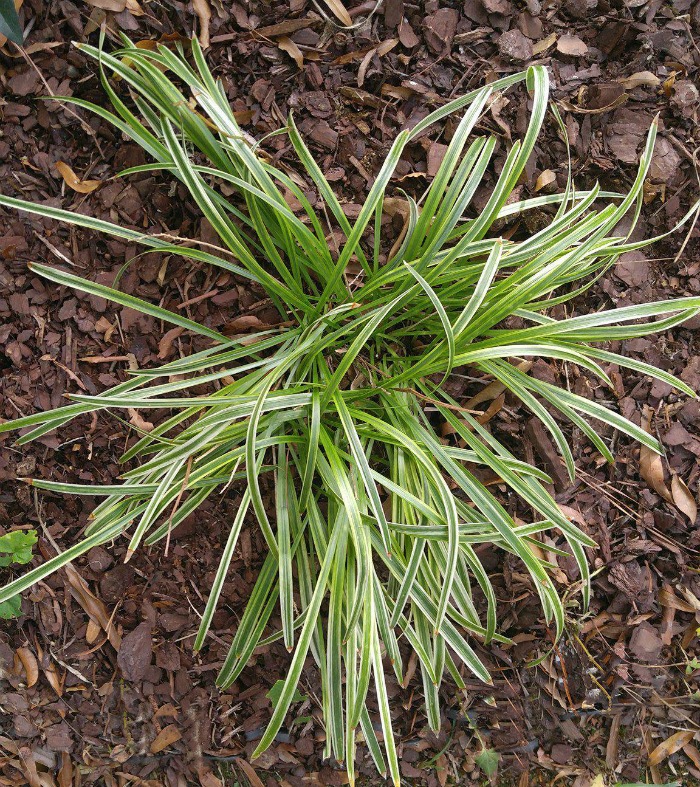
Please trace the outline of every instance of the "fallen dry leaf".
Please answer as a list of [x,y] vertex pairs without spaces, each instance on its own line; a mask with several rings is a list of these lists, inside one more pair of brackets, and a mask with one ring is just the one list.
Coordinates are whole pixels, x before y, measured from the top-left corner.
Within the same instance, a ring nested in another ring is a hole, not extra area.
[[93,644],[97,639],[101,631],[101,628],[99,624],[92,620],[90,620],[87,627],[86,634],[86,640],[88,644]]
[[556,174],[552,170],[546,169],[538,177],[535,186],[535,192],[537,192],[556,182]]
[[532,45],[533,55],[538,56],[544,52],[557,42],[557,35],[553,33],[544,38]]
[[[646,483],[664,499],[669,502],[673,502],[673,499],[665,483],[662,459],[659,455],[646,445],[642,445],[640,451],[640,474]],[[653,434],[651,426],[651,408],[645,407],[642,415],[641,422],[642,427],[648,434]]]
[[199,41],[202,49],[207,49],[210,44],[210,34],[209,29],[211,17],[211,11],[208,0],[193,0],[193,8],[200,22]]
[[59,674],[57,667],[53,660],[47,655],[45,656],[40,650],[39,654],[39,658],[41,662],[45,678],[53,689],[56,694],[59,698],[63,696],[65,673],[64,674],[63,679]]
[[153,423],[146,420],[133,408],[129,408],[128,411],[129,417],[129,423],[136,428],[136,429],[146,433],[150,432],[155,428]]
[[[505,390],[505,386],[498,381],[493,381],[487,385],[480,391],[462,406],[467,410],[473,409],[478,405],[486,401],[490,401],[496,398]],[[517,369],[524,373],[528,372],[532,366],[532,362],[528,361],[523,361],[516,365]]]
[[125,10],[127,6],[127,0],[87,0],[88,5],[107,11],[115,13],[119,13]]
[[81,180],[75,173],[69,165],[64,162],[59,160],[55,165],[66,184],[73,190],[79,193],[88,194],[96,190],[103,182],[99,180]]
[[670,98],[672,96],[674,85],[676,80],[677,72],[673,71],[667,78],[663,83],[663,91],[665,96]]
[[252,765],[242,758],[238,757],[235,761],[237,764],[245,774],[252,787],[265,787]]
[[160,752],[181,738],[181,734],[176,725],[172,724],[162,729],[158,734],[150,746],[151,753],[155,754]]
[[73,565],[67,564],[64,569],[71,587],[72,594],[89,617],[99,625],[106,633],[110,642],[116,651],[120,649],[121,638],[112,623],[104,605],[89,589],[87,583],[80,575]]
[[399,42],[399,38],[391,38],[384,41],[377,45],[376,50],[379,57],[382,57],[392,50]]
[[223,787],[223,783],[219,778],[215,776],[211,770],[200,763],[198,766],[198,775],[200,787]]
[[404,199],[395,197],[386,197],[383,204],[383,209],[385,213],[393,218],[395,215],[399,215],[403,221],[403,226],[390,251],[387,259],[391,260],[398,251],[402,244],[409,226],[410,207],[408,201]]
[[660,85],[660,79],[650,71],[641,71],[643,72],[638,72],[626,78],[617,80],[626,90],[631,90],[637,87],[644,86],[654,87]]
[[557,42],[557,50],[564,55],[575,57],[580,57],[584,55],[588,52],[588,47],[580,37],[573,35],[562,35]]
[[681,749],[692,740],[695,734],[693,730],[684,730],[675,733],[656,747],[649,755],[648,760],[649,767],[655,767],[672,755]]
[[324,0],[324,1],[328,7],[340,22],[344,25],[348,27],[352,25],[352,19],[343,4],[338,0]]
[[67,752],[61,752],[61,760],[62,764],[57,776],[58,783],[58,787],[72,787],[73,783],[73,769],[71,757]]
[[591,114],[589,115],[601,114],[612,111],[626,102],[628,98],[628,94],[624,93],[603,107],[588,108],[575,105],[569,101],[564,99],[559,101],[560,106],[567,111],[579,114]]
[[691,760],[696,768],[700,769],[700,752],[697,747],[689,743],[682,748],[684,752]]
[[184,332],[184,328],[178,326],[167,331],[162,337],[159,342],[158,349],[158,358],[161,360],[165,360],[168,356],[177,338]]
[[22,766],[22,772],[26,779],[30,787],[42,787],[42,783],[39,776],[33,752],[28,746],[24,746],[19,749],[19,755]]
[[671,480],[671,492],[674,503],[678,509],[688,517],[691,523],[695,522],[697,515],[697,504],[692,494],[687,486],[679,476],[674,474]]
[[22,647],[17,649],[16,653],[24,669],[27,687],[30,688],[36,684],[39,674],[39,669],[37,659],[31,650],[27,647]]
[[670,585],[665,584],[659,592],[658,599],[659,603],[662,607],[666,607],[689,613],[693,613],[697,610],[695,606],[678,598]]
[[290,37],[284,36],[279,38],[277,42],[279,48],[293,58],[299,69],[302,69],[304,61],[302,52],[294,41]]

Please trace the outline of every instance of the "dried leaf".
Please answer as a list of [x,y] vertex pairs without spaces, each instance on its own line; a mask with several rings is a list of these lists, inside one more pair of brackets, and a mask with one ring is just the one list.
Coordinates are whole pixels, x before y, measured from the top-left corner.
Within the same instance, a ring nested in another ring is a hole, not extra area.
[[535,192],[537,192],[556,182],[556,174],[551,170],[547,169],[542,172],[538,177],[535,186]]
[[560,106],[567,111],[582,114],[590,114],[590,115],[606,113],[620,106],[626,102],[628,98],[628,94],[624,93],[623,94],[614,99],[611,103],[605,106],[593,108],[588,108],[577,106],[566,100],[559,101]]
[[296,43],[286,36],[284,36],[278,39],[278,47],[294,59],[299,69],[302,69],[304,64],[303,55]]
[[211,11],[208,0],[193,0],[193,8],[200,22],[199,41],[202,48],[205,49],[209,47],[210,43],[210,34],[209,29],[211,17]]
[[[505,386],[498,381],[493,381],[487,385],[479,392],[465,403],[463,407],[468,410],[472,410],[480,404],[486,401],[490,401],[498,397],[505,390]],[[532,366],[532,362],[528,361],[523,361],[516,365],[517,369],[524,373],[528,372]]]
[[580,37],[573,35],[562,35],[557,42],[557,50],[564,55],[575,57],[580,57],[585,55],[588,51],[588,47]]
[[532,48],[534,56],[538,56],[544,52],[557,42],[557,36],[554,32],[545,38],[535,43]]
[[224,787],[223,783],[219,778],[214,775],[212,771],[201,764],[198,764],[198,775],[200,787]]
[[348,12],[340,0],[324,0],[324,1],[328,7],[340,22],[344,25],[348,27],[352,25],[352,20]]
[[403,221],[403,226],[399,235],[394,242],[388,256],[389,261],[397,253],[405,237],[409,223],[410,210],[408,201],[404,199],[393,197],[388,197],[384,199],[383,211],[393,218],[396,215],[400,215]]
[[253,787],[265,787],[252,765],[242,758],[235,758],[236,765],[239,766],[244,773],[247,779]]
[[665,96],[669,98],[672,96],[674,84],[675,84],[676,78],[678,72],[673,71],[667,78],[663,83],[663,91]]
[[688,743],[682,748],[687,757],[692,761],[696,768],[700,769],[700,752],[697,747],[692,744]]
[[86,634],[86,640],[89,645],[95,642],[100,634],[101,628],[97,622],[90,620],[87,627]]
[[399,42],[399,38],[392,38],[384,41],[377,45],[376,50],[379,57],[382,57],[392,50]]
[[641,72],[637,72],[626,78],[617,80],[626,90],[631,90],[637,87],[643,86],[647,87],[657,87],[660,83],[660,79],[650,71],[643,71]]
[[176,339],[184,332],[184,328],[177,326],[176,327],[167,331],[162,337],[159,342],[158,349],[158,357],[160,360],[164,360],[168,357]]
[[41,781],[38,773],[34,756],[31,750],[28,746],[24,746],[19,749],[19,755],[22,766],[22,772],[30,787],[42,787]]
[[[664,474],[662,460],[660,456],[646,445],[642,445],[640,451],[640,474],[646,483],[664,499],[669,502],[673,502],[673,499],[664,481]],[[641,421],[641,425],[644,430],[650,434],[653,434],[651,427],[651,409],[645,406]]]
[[656,747],[650,754],[648,758],[648,763],[651,768],[657,766],[669,757],[681,749],[692,740],[695,734],[693,730],[684,730],[675,733]]
[[45,656],[43,652],[37,644],[38,652],[38,660],[41,662],[45,677],[59,698],[63,696],[64,681],[59,674],[55,664],[48,655]]
[[[313,19],[305,18],[300,19],[290,19],[279,23],[264,27],[258,28],[254,31],[256,37],[273,38],[283,35],[289,35],[299,30],[314,26],[321,21],[320,18]],[[221,36],[216,37],[217,42],[225,39]],[[232,38],[238,37],[238,34],[232,34]]]
[[688,517],[691,523],[695,522],[697,515],[697,504],[692,494],[687,486],[679,476],[674,474],[671,480],[671,490],[673,501],[677,508]]
[[72,787],[73,783],[73,769],[71,757],[67,752],[61,752],[61,760],[62,764],[57,777],[58,783],[58,787]]
[[146,420],[133,408],[129,408],[128,411],[130,424],[142,432],[149,433],[155,428],[153,423]]
[[176,725],[171,724],[161,730],[152,743],[150,747],[151,753],[155,754],[162,751],[181,738],[181,734]]
[[114,627],[103,603],[90,591],[88,586],[73,565],[69,564],[64,567],[74,597],[90,618],[100,625],[107,635],[110,642],[117,651],[121,643],[121,638]]
[[26,677],[26,685],[29,688],[35,685],[38,679],[39,673],[39,669],[37,659],[31,650],[27,647],[22,647],[17,649],[16,653],[24,669]]
[[357,84],[360,89],[364,82],[366,72],[371,62],[372,58],[376,53],[377,49],[370,49],[365,55],[359,67],[358,71]]
[[55,165],[66,184],[73,190],[79,193],[88,194],[96,190],[103,182],[99,180],[82,180],[77,176],[69,165],[62,161],[57,161]]
[[693,613],[697,610],[695,606],[678,598],[670,585],[665,584],[659,592],[658,599],[661,606],[665,608],[670,608],[684,612]]
[[119,13],[125,10],[127,5],[126,0],[87,0],[88,5],[97,8],[115,13]]

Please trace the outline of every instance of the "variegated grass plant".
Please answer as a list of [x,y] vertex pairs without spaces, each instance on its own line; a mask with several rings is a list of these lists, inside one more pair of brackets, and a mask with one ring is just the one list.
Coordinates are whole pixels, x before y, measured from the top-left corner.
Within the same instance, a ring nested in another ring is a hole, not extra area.
[[[139,462],[117,485],[86,486],[36,479],[35,487],[56,492],[103,496],[81,541],[0,590],[0,601],[11,597],[99,544],[127,537],[127,560],[139,546],[156,544],[206,500],[239,478],[244,490],[204,609],[194,649],[203,646],[245,520],[254,516],[269,550],[217,681],[222,688],[232,685],[260,644],[281,639],[292,655],[284,686],[256,755],[270,745],[284,721],[309,652],[320,669],[327,755],[345,762],[352,781],[358,726],[379,770],[400,781],[384,665],[404,680],[399,638],[409,643],[419,659],[428,723],[440,727],[439,688],[445,670],[464,687],[461,664],[487,684],[491,679],[469,642],[505,641],[497,632],[495,591],[475,547],[487,543],[519,558],[558,636],[565,622],[564,608],[538,540],[545,531],[558,540],[549,553],[573,555],[578,565],[584,606],[590,593],[586,548],[596,544],[564,516],[547,490],[548,475],[517,457],[442,387],[453,371],[467,368],[483,381],[496,381],[541,419],[574,477],[574,459],[565,434],[568,423],[582,432],[609,463],[615,457],[587,419],[597,419],[660,453],[661,447],[651,435],[607,406],[530,376],[517,361],[539,357],[579,366],[609,385],[603,365],[614,364],[660,379],[692,397],[685,383],[642,362],[601,349],[599,344],[665,330],[700,312],[700,298],[686,298],[553,319],[549,310],[579,295],[624,252],[646,246],[614,231],[628,211],[638,216],[657,129],[652,126],[636,177],[627,195],[575,190],[570,181],[562,194],[510,201],[537,140],[548,106],[548,75],[542,66],[506,77],[445,105],[396,138],[354,223],[350,221],[290,117],[285,130],[298,157],[305,186],[262,156],[238,126],[222,85],[213,78],[195,39],[190,53],[137,48],[128,41],[113,55],[83,44],[80,50],[96,59],[115,113],[80,99],[68,100],[96,114],[143,148],[153,162],[121,173],[163,172],[179,180],[219,236],[220,247],[153,235],[79,214],[2,195],[0,204],[128,240],[150,250],[213,266],[263,286],[285,326],[239,340],[120,291],[41,264],[31,269],[58,284],[91,293],[207,337],[211,347],[159,367],[131,372],[129,380],[99,395],[71,394],[72,404],[0,425],[0,431],[26,429],[17,444],[27,443],[85,413],[166,407],[173,414],[134,442],[122,458]],[[445,118],[461,113],[439,170],[417,205],[412,199],[405,237],[387,261],[381,219],[392,174],[407,145]],[[486,205],[476,215],[468,209],[497,148],[497,139],[476,126],[495,94],[524,81],[533,105],[527,133],[510,148]],[[548,226],[522,239],[498,237],[498,220],[537,208],[551,210]],[[533,521],[519,524],[479,476],[487,468],[535,513]],[[377,737],[367,703],[373,682],[381,729]],[[440,440],[433,426],[435,417],[448,424],[457,439]],[[262,474],[272,476],[274,500],[269,509],[261,489]],[[330,223],[345,237],[336,255],[329,246]],[[282,192],[291,193],[302,208],[294,212]],[[120,93],[109,83],[108,74],[120,76]],[[526,327],[503,327],[515,315]],[[210,394],[189,393],[207,383]],[[304,195],[315,189],[317,207]]]

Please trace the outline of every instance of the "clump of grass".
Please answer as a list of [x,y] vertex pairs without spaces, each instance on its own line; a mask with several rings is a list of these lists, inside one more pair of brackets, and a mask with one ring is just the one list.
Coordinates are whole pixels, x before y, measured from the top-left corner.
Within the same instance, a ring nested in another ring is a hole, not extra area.
[[[167,409],[173,414],[131,445],[123,460],[140,460],[115,486],[83,486],[36,479],[35,486],[56,492],[103,496],[81,541],[0,591],[0,600],[9,598],[98,544],[127,537],[127,560],[142,544],[155,545],[207,498],[239,479],[245,486],[202,617],[194,648],[203,646],[244,521],[255,517],[269,549],[218,680],[223,688],[235,681],[257,646],[280,638],[292,655],[287,676],[256,754],[269,747],[285,718],[309,652],[320,669],[327,755],[345,762],[352,780],[358,727],[379,770],[400,781],[384,664],[403,680],[399,637],[411,644],[420,664],[428,723],[440,727],[438,691],[445,671],[462,687],[460,663],[487,684],[491,679],[469,642],[505,641],[497,631],[496,595],[475,547],[486,543],[518,557],[558,635],[564,624],[564,608],[539,545],[542,532],[557,533],[558,553],[572,553],[580,571],[583,604],[589,600],[589,572],[585,551],[594,541],[564,516],[545,487],[547,474],[519,458],[442,386],[454,370],[468,367],[479,376],[499,383],[543,421],[573,478],[575,461],[563,429],[568,420],[612,463],[615,457],[587,419],[598,419],[660,453],[658,441],[612,409],[528,375],[521,361],[539,357],[581,367],[610,385],[602,365],[614,363],[693,393],[682,381],[649,365],[599,348],[599,344],[665,330],[700,312],[700,298],[686,298],[554,319],[549,312],[582,292],[624,252],[646,245],[614,232],[629,210],[637,217],[657,131],[652,125],[636,178],[627,195],[575,190],[570,181],[562,194],[510,202],[537,139],[548,108],[548,76],[541,66],[507,77],[447,104],[396,138],[355,221],[351,223],[290,117],[286,131],[298,158],[306,187],[261,156],[238,126],[221,84],[214,79],[195,40],[189,60],[184,51],[140,49],[128,41],[112,56],[88,45],[80,49],[97,60],[114,113],[79,99],[70,100],[100,116],[144,149],[152,162],[121,173],[166,172],[181,182],[220,238],[220,248],[150,235],[98,219],[3,196],[0,204],[129,240],[155,251],[214,266],[262,286],[280,313],[281,326],[240,341],[133,296],[44,265],[30,266],[50,281],[100,296],[204,336],[212,346],[185,358],[131,373],[129,380],[97,396],[74,394],[70,405],[0,425],[0,431],[29,428],[17,441],[22,445],[84,413],[129,409]],[[407,145],[432,126],[461,113],[441,166],[418,204],[410,199],[405,237],[387,260],[382,257],[381,217],[392,174]],[[524,81],[533,104],[527,133],[510,148],[485,207],[470,219],[467,210],[493,158],[497,140],[476,127],[494,94]],[[552,205],[548,226],[521,240],[497,237],[500,218]],[[486,468],[536,513],[531,522],[518,524],[479,477]],[[366,705],[373,683],[384,745],[376,734]],[[260,488],[263,474],[274,477],[274,502],[269,509]],[[336,255],[328,245],[329,216],[344,239]],[[457,440],[441,440],[434,429],[434,418],[449,425]],[[108,71],[132,94],[128,105],[109,82]],[[286,189],[302,208],[295,213],[284,199]],[[212,392],[203,396],[189,391],[206,383]],[[281,619],[279,631],[269,632],[273,614]],[[515,315],[525,327],[503,327]],[[304,195],[316,191],[316,207]]]

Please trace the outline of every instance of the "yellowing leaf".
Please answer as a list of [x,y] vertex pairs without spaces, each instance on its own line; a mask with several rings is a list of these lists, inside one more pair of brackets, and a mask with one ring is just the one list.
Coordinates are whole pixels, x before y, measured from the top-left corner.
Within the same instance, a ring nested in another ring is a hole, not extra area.
[[97,189],[103,182],[99,180],[81,180],[75,173],[69,165],[62,161],[57,161],[55,165],[66,184],[73,190],[79,193],[86,194],[90,193]]
[[687,486],[679,476],[674,474],[671,481],[671,491],[674,503],[678,509],[688,517],[691,523],[695,522],[697,515],[697,504],[692,494]]

